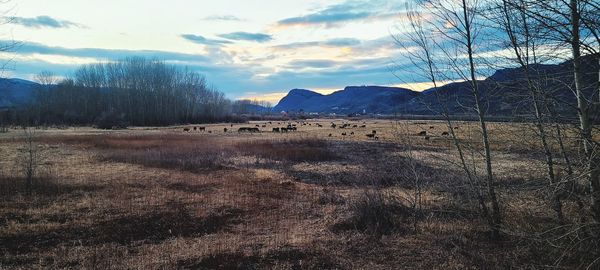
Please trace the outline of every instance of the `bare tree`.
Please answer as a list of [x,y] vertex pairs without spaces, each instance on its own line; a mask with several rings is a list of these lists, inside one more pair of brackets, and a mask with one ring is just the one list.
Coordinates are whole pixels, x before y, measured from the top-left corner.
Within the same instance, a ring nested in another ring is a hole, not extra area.
[[[531,68],[539,64],[536,52],[540,43],[540,39],[535,35],[536,31],[534,20],[528,17],[524,10],[526,5],[525,1],[521,0],[504,0],[491,10],[491,16],[505,33],[508,41],[507,47],[512,50],[513,54],[512,60],[520,67],[524,76],[525,83],[525,87],[529,92],[534,113],[535,120],[535,124],[546,159],[547,176],[551,187],[553,191],[552,202],[552,207],[561,223],[564,220],[560,198],[557,185],[559,184],[556,178],[554,170],[554,158],[548,140],[548,135],[545,127],[543,111],[543,91],[536,82],[537,78],[534,74],[536,71]],[[521,8],[512,8],[518,6]]]
[[585,154],[587,175],[590,192],[590,199],[592,212],[596,221],[600,221],[600,165],[599,144],[593,139],[593,110],[598,108],[597,98],[599,89],[591,89],[584,81],[583,58],[585,52],[592,53],[596,52],[600,41],[597,28],[599,6],[596,1],[584,0],[551,0],[547,1],[528,1],[525,11],[527,15],[534,19],[547,30],[544,33],[546,38],[558,44],[569,44],[573,68],[574,87],[573,92],[577,101],[577,111],[579,122],[579,131]]
[[[487,125],[486,111],[478,78],[479,66],[475,58],[477,49],[482,43],[479,35],[485,28],[485,20],[482,15],[483,9],[481,1],[477,0],[462,0],[458,1],[448,0],[432,0],[426,2],[425,8],[435,20],[436,32],[443,36],[444,40],[450,48],[444,46],[437,42],[437,47],[443,51],[453,70],[456,75],[469,82],[472,97],[473,109],[477,116],[481,133],[482,149],[484,159],[487,190],[487,198],[490,211],[488,221],[494,238],[498,237],[502,220],[499,203],[496,192],[492,163],[492,158],[489,134]],[[461,59],[466,59],[465,63]]]
[[464,172],[472,191],[475,195],[483,217],[488,218],[489,212],[481,186],[473,175],[465,157],[462,145],[456,133],[454,124],[451,118],[450,111],[447,106],[448,100],[448,96],[439,91],[439,83],[438,79],[441,75],[434,58],[439,57],[435,52],[435,38],[432,31],[425,24],[426,19],[421,12],[409,8],[407,15],[409,28],[402,37],[394,36],[396,43],[403,48],[412,64],[419,69],[421,75],[432,84],[436,100],[435,108],[429,104],[425,104],[432,110],[440,114],[445,121],[448,132],[451,136],[454,145],[458,153],[461,168]]
[[59,81],[58,78],[53,72],[49,71],[43,71],[35,75],[35,81],[41,85],[45,87],[49,87],[56,84]]

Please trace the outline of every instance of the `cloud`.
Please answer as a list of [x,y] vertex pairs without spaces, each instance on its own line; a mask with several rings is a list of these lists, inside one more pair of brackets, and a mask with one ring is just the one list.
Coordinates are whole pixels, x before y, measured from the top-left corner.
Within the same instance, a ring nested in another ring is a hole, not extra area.
[[311,13],[300,16],[287,18],[277,22],[277,26],[283,27],[298,26],[310,26],[333,27],[338,27],[346,23],[355,21],[376,20],[381,20],[394,18],[399,16],[404,10],[403,4],[390,0],[376,0],[366,1],[348,0],[342,3],[328,6],[324,8]]
[[242,40],[244,41],[265,42],[271,41],[274,38],[270,35],[258,33],[240,32],[232,32],[234,33],[223,34],[219,35],[219,37],[231,40],[235,40],[237,41]]
[[322,59],[322,60],[318,59],[320,60],[295,60],[288,63],[287,68],[293,69],[314,68],[319,69],[330,68],[336,66],[338,63],[335,61]]
[[351,38],[336,38],[334,39],[325,40],[321,41],[299,42],[284,44],[275,46],[275,48],[288,49],[295,49],[309,47],[347,47],[361,45],[362,41],[357,39]]
[[202,20],[209,21],[244,21],[246,20],[233,15],[214,15],[203,18]]
[[[210,63],[214,60],[202,55],[150,50],[130,50],[110,49],[88,48],[76,48],[78,49],[59,47],[49,46],[39,43],[23,41],[18,41],[17,44],[19,44],[14,50],[17,55],[29,55],[33,54],[48,55],[56,55],[83,58],[93,58],[99,60],[113,60],[120,59],[132,56],[140,56],[148,58],[154,58],[164,60],[169,60],[185,62],[201,62]],[[8,41],[4,40],[0,40],[0,44]]]
[[231,41],[223,40],[209,39],[199,35],[187,34],[182,34],[181,37],[191,42],[203,45],[212,45],[210,46],[228,44],[232,43]]
[[33,18],[17,17],[12,17],[8,18],[9,23],[20,25],[25,27],[34,28],[70,28],[74,27],[79,28],[87,28],[80,24],[65,20],[61,20],[53,18],[49,16],[38,16]]

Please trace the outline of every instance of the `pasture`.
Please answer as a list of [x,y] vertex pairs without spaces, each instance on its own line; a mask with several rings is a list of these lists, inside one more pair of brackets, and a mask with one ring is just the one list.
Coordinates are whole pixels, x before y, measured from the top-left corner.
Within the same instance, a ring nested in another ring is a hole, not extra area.
[[[25,132],[13,128],[0,136],[0,269],[56,268],[129,269],[496,269],[535,267],[552,264],[557,257],[546,257],[545,245],[527,240],[526,234],[557,226],[545,194],[544,160],[532,124],[490,123],[495,174],[505,222],[501,242],[491,242],[484,222],[478,217],[477,206],[466,193],[467,187],[448,128],[442,121],[414,121],[321,119],[297,121],[266,121],[237,124],[196,125],[104,131],[91,128],[41,129],[32,131],[36,154],[36,173],[31,190],[25,187],[21,171],[23,153],[29,150]],[[465,144],[468,161],[482,174],[483,167],[477,123],[455,122],[456,137]],[[563,139],[569,151],[578,151],[579,143],[572,128],[564,125]],[[576,219],[576,202],[564,200],[566,219]],[[414,200],[417,189],[421,196],[418,210]],[[570,256],[565,254],[564,262],[576,265]],[[552,140],[552,147],[558,151],[559,146]]]

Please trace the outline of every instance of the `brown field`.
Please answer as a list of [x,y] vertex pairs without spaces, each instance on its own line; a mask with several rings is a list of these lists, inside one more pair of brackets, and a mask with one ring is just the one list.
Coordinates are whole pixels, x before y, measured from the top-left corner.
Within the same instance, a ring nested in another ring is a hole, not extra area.
[[[298,124],[298,132],[272,133],[272,127],[284,127],[283,123],[266,123],[204,125],[206,131],[183,132],[184,126],[164,128],[133,128],[122,131],[104,131],[87,128],[35,130],[35,139],[40,157],[33,189],[25,189],[20,162],[25,146],[24,131],[12,130],[0,136],[0,269],[60,268],[129,269],[474,269],[542,268],[558,264],[572,269],[588,265],[593,260],[577,254],[577,250],[589,248],[573,245],[573,250],[556,253],[548,249],[543,237],[530,237],[558,226],[543,189],[545,185],[543,156],[531,124],[491,123],[490,130],[494,153],[494,167],[504,219],[503,238],[496,242],[490,240],[486,223],[478,215],[476,203],[465,192],[467,184],[457,162],[457,156],[451,140],[442,134],[446,129],[443,122],[372,120],[308,120],[306,125]],[[461,141],[473,146],[466,151],[476,167],[481,167],[477,123],[460,122],[456,131]],[[416,178],[423,187],[422,209],[417,213],[410,207]],[[569,150],[577,153],[579,144],[570,128],[565,139]],[[577,219],[574,201],[564,201],[566,219]],[[261,133],[238,133],[237,128],[259,126]],[[347,129],[331,128],[331,122],[351,124]],[[375,130],[378,140],[366,137]],[[416,134],[426,130],[429,139]]]

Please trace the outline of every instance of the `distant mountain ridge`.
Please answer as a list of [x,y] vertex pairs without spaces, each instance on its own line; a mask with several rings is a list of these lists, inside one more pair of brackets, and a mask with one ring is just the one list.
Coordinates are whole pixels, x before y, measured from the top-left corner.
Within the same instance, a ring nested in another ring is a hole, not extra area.
[[[441,107],[447,108],[448,112],[456,114],[461,114],[469,112],[467,108],[472,107],[473,100],[470,81],[452,83],[420,92],[402,88],[377,86],[350,86],[328,95],[323,95],[306,89],[292,89],[274,108],[275,112],[291,112],[351,114],[359,113],[378,114],[404,114],[427,115],[438,114]],[[508,68],[496,71],[493,75],[484,80],[478,81],[480,93],[485,111],[490,115],[505,116],[531,113],[531,106],[525,102],[530,96],[522,68]],[[572,115],[576,113],[571,107],[577,102],[571,90],[573,86],[573,75],[572,60],[557,64],[532,65],[528,68],[534,77],[544,78],[542,87],[547,95],[553,97],[553,107],[556,113],[568,115]],[[589,55],[582,58],[584,90],[589,99],[598,88],[598,64],[597,55]]]
[[328,112],[351,113],[361,113],[366,111],[373,112],[383,112],[393,110],[396,105],[407,101],[417,96],[418,92],[403,88],[378,86],[349,86],[342,90],[334,92],[328,95],[323,95],[309,90],[301,89],[294,89],[273,108],[275,112],[285,111],[296,112],[302,111],[307,112]]
[[34,95],[35,90],[39,88],[40,85],[34,82],[28,81],[27,80],[12,78],[14,79],[6,79],[0,78],[0,108],[6,108],[22,106],[30,102]]

